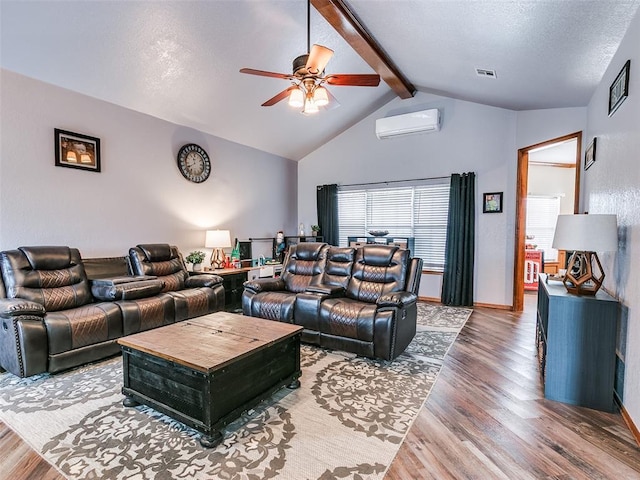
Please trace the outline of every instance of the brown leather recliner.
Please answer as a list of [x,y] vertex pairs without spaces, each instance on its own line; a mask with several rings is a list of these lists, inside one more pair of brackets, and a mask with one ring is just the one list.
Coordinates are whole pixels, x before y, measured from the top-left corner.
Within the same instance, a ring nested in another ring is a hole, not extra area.
[[[124,335],[174,321],[174,309],[171,297],[159,293],[164,284],[156,280],[150,281],[143,290],[136,286],[127,292],[131,299],[116,301],[95,301],[90,283],[87,278],[79,251],[68,247],[25,247],[0,253],[0,267],[4,289],[0,296],[0,311],[0,365],[8,371],[23,377],[45,372],[55,372],[120,353],[116,339]],[[154,296],[137,300],[134,291]],[[141,301],[149,308],[139,308]],[[156,290],[149,291],[149,285]]]
[[342,297],[350,279],[355,256],[355,248],[343,248],[331,246],[327,252],[327,258],[322,276],[319,281],[308,287],[305,292],[297,294],[295,305],[295,323],[305,328],[302,337],[304,342],[321,345],[320,312],[320,306],[323,300],[333,297]]
[[154,276],[166,283],[163,291],[174,298],[176,321],[180,321],[214,312],[223,309],[225,292],[222,286],[222,280],[219,276],[204,274],[190,277],[181,255],[177,247],[166,244],[141,244],[129,249],[129,256],[133,275]]
[[[322,274],[313,276],[305,290],[297,293],[289,291],[282,297],[284,280],[264,279],[246,282],[243,297],[243,314],[291,322],[305,327],[301,340],[325,347],[353,352],[359,355],[391,361],[404,351],[415,335],[417,316],[417,299],[422,267],[422,258],[410,258],[409,251],[395,246],[371,245],[354,248],[327,247],[323,244],[299,244],[294,255],[285,260],[284,271],[291,269],[289,262],[297,263],[301,248],[321,251],[326,248],[326,260],[317,264],[323,266]],[[270,313],[282,308],[281,302],[286,298],[287,305],[284,309],[294,315],[274,315]],[[269,298],[269,308],[255,308]]]
[[[325,268],[328,245],[323,243],[303,243],[291,246],[280,277],[278,278],[259,279],[245,284],[245,290],[243,294],[243,311],[245,315],[290,323],[294,323],[294,311],[297,295],[306,291],[309,286],[320,284]],[[257,286],[253,290],[251,286]]]
[[368,245],[356,249],[354,262],[350,278],[343,297],[324,299],[320,305],[319,319],[320,345],[329,348],[351,351],[360,355],[390,360],[396,357],[406,349],[416,333],[417,309],[417,285],[410,285],[411,290],[407,292],[407,282],[411,276],[409,267],[414,263],[412,272],[421,271],[422,259],[410,259],[408,250],[395,247]]
[[[220,276],[206,275],[189,278],[177,249],[167,246],[157,247],[157,255],[168,259],[146,269],[147,273],[156,272],[164,276],[131,276],[128,267],[127,257],[96,259],[89,263],[95,275],[89,280],[79,250],[65,246],[55,247],[21,247],[15,250],[0,252],[0,367],[22,377],[48,372],[52,373],[117,354],[121,351],[115,340],[122,336],[172,323],[176,321],[224,309],[224,290]],[[183,290],[162,293],[166,288],[177,289]]]

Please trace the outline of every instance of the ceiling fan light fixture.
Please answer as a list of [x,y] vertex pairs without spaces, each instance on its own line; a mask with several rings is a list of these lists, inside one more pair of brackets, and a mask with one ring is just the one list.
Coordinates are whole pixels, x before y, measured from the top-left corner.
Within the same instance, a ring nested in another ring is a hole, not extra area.
[[300,108],[304,106],[305,100],[303,91],[299,88],[295,88],[291,90],[288,102],[290,106],[296,108]]
[[319,86],[314,89],[313,97],[315,105],[319,107],[328,105],[329,101],[327,90],[323,86]]
[[308,94],[305,102],[303,111],[301,112],[304,114],[313,114],[318,112],[319,110],[318,106],[314,100],[311,94]]
[[332,86],[355,86],[378,87],[381,77],[377,74],[335,74],[325,75],[325,67],[335,53],[332,49],[318,44],[311,46],[310,37],[310,0],[307,0],[307,53],[300,55],[293,60],[293,74],[286,74],[248,68],[239,69],[241,73],[288,80],[293,83],[288,87],[263,103],[262,107],[270,107],[286,99],[291,107],[300,109],[305,114],[313,114],[319,111],[319,107],[338,106],[339,104],[331,92],[321,85],[325,83]]

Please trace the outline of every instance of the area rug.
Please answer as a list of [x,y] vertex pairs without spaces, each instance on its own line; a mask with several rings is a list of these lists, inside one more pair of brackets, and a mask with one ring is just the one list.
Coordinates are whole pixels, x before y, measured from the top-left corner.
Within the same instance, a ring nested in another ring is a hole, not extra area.
[[430,305],[420,302],[419,306],[418,331],[408,350],[392,362],[376,361],[304,345],[301,351],[302,387],[296,390],[283,389],[257,408],[248,412],[226,429],[223,443],[214,449],[206,449],[199,444],[197,432],[147,407],[124,408],[122,404],[122,371],[119,357],[56,375],[45,374],[23,379],[8,373],[0,373],[0,418],[68,479],[102,479],[157,480],[183,479],[224,480],[382,479],[435,382],[445,355],[472,312],[468,309]]

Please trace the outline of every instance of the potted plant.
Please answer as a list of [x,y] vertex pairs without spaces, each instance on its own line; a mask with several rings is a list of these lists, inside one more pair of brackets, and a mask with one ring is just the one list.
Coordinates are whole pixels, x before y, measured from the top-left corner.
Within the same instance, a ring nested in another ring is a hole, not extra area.
[[311,228],[313,236],[317,236],[319,235],[320,229],[319,225],[311,225]]
[[205,258],[205,253],[201,251],[193,251],[185,258],[185,262],[193,264],[193,271],[202,271],[202,263]]

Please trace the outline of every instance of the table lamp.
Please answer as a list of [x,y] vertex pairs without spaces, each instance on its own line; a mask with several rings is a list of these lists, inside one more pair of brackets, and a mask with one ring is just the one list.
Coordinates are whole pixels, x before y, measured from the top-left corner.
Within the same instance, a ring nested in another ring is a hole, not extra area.
[[223,268],[225,261],[225,255],[223,249],[231,247],[230,233],[229,230],[206,230],[205,248],[213,248],[210,260],[212,268],[217,269]]
[[575,214],[573,215],[558,215],[552,247],[559,250],[566,250],[574,252],[571,256],[563,282],[568,292],[579,295],[595,295],[601,286],[605,275],[596,252],[617,251],[618,245],[616,214]]

